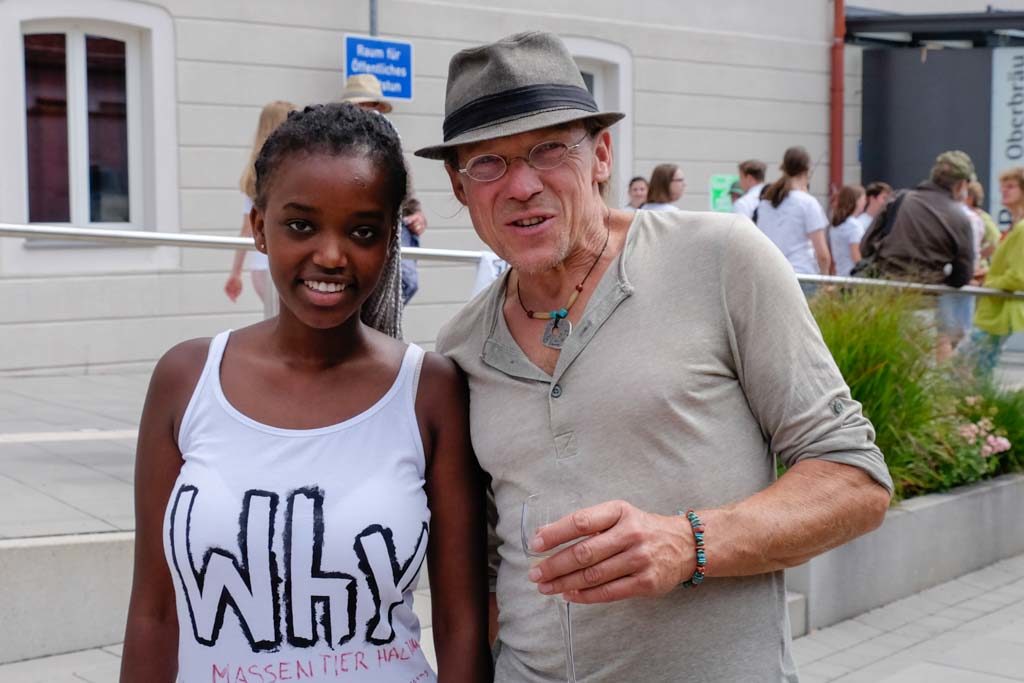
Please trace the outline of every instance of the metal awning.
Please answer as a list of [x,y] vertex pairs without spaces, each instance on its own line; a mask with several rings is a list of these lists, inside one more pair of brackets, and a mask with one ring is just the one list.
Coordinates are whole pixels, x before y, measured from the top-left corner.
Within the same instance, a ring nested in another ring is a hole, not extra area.
[[849,43],[867,45],[899,47],[917,47],[939,45],[950,47],[979,47],[1024,46],[1024,12],[993,10],[979,13],[913,14],[902,14],[873,10],[851,6],[846,9],[846,39]]

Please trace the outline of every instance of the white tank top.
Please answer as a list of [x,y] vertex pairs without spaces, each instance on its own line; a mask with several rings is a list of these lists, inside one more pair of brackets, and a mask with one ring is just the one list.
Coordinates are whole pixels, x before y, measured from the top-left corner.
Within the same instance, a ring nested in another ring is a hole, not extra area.
[[425,559],[430,515],[424,488],[425,458],[414,408],[423,350],[409,344],[395,383],[374,406],[347,421],[327,427],[303,430],[283,429],[261,424],[237,411],[224,396],[220,381],[220,364],[230,332],[223,332],[211,341],[207,362],[183,417],[177,441],[184,461],[168,502],[164,520],[164,548],[175,589],[179,627],[179,682],[273,683],[290,680],[416,683],[437,681],[419,646],[420,626],[412,607],[415,582]]

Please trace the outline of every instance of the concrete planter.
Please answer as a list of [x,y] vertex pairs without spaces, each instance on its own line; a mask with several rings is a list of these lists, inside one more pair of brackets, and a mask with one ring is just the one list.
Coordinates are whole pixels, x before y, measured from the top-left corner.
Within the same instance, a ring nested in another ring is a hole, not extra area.
[[939,494],[932,494],[902,502],[889,511],[882,526],[874,532],[813,559],[808,563],[787,572],[787,589],[805,595],[807,608],[806,625],[811,629],[826,627],[999,561],[1024,552],[1024,475],[1013,474]]
[[0,663],[39,657],[118,643],[123,640],[131,577],[134,533],[116,532],[37,538],[0,540]]

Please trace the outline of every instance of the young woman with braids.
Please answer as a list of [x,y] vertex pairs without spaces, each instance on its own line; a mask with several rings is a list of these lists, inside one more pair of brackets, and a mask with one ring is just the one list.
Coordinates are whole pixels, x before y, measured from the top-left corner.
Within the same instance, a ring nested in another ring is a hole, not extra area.
[[[251,218],[257,248],[269,256],[269,268],[280,299],[280,315],[245,328],[179,344],[166,353],[154,371],[141,422],[136,466],[136,557],[121,676],[122,682],[262,681],[356,676],[361,682],[490,681],[483,489],[467,436],[467,400],[463,382],[450,360],[401,342],[398,225],[408,180],[398,136],[386,119],[348,104],[331,104],[293,113],[266,141],[256,161],[256,196]],[[420,631],[411,596],[425,560],[430,569],[437,675],[431,669],[419,645]]]
[[[808,191],[810,175],[810,158],[805,148],[797,146],[786,150],[781,167],[782,176],[764,189],[757,211],[757,225],[782,252],[793,267],[796,273],[813,274],[828,274],[830,270],[830,258],[825,232],[829,222],[820,204]],[[813,291],[813,287],[804,287],[805,292]]]

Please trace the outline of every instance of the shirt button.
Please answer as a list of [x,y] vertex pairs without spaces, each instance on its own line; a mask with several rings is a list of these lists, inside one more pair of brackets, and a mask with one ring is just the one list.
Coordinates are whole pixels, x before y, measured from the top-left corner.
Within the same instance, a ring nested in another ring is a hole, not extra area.
[[551,397],[558,399],[562,394],[562,390],[561,385],[555,384],[552,388],[550,393]]

